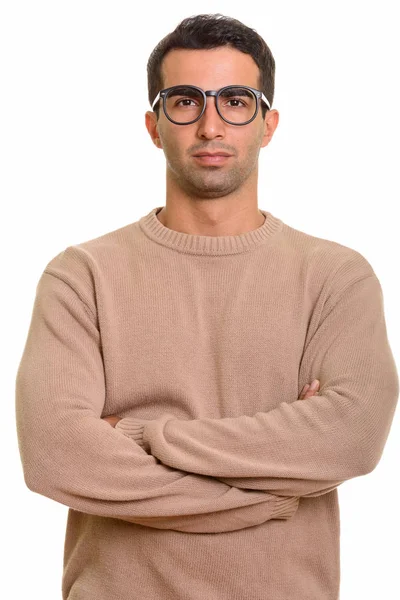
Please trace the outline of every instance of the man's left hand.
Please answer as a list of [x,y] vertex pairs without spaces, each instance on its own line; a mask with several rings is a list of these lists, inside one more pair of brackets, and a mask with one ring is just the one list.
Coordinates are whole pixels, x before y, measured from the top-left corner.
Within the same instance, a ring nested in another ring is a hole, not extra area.
[[111,415],[103,418],[101,419],[104,420],[108,422],[112,427],[115,427],[116,424],[121,418],[115,415]]

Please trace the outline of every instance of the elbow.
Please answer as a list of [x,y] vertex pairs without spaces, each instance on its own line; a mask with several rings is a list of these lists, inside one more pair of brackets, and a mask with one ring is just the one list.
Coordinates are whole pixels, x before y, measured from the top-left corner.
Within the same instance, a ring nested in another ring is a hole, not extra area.
[[[49,496],[49,492],[51,487],[50,481],[46,480],[45,471],[43,467],[39,461],[31,461],[23,460],[23,475],[25,484],[30,491],[44,495]],[[42,490],[46,489],[48,491],[46,493]]]
[[398,400],[399,391],[397,385],[392,388],[391,393],[381,393],[381,399],[382,401],[380,405],[370,417],[369,422],[369,427],[364,431],[362,441],[360,445],[362,450],[362,476],[370,473],[377,467],[382,457],[386,443],[390,433]]
[[24,476],[24,480],[25,484],[29,490],[33,492],[38,493],[38,487],[37,482],[34,477],[32,477],[30,473],[24,470],[23,474]]
[[381,459],[383,452],[383,448],[378,452],[375,448],[372,453],[372,450],[363,453],[363,457],[362,468],[360,474],[361,476],[366,475],[372,472],[378,465]]
[[386,440],[386,439],[382,438],[375,444],[368,444],[366,448],[365,446],[362,453],[362,462],[361,460],[362,467],[360,475],[366,475],[370,473],[375,470],[379,463],[382,457]]
[[[18,443],[24,481],[28,489],[32,491],[43,495],[50,496],[54,481],[55,469],[50,467],[53,462],[52,458],[55,454],[54,449],[43,443],[43,438],[39,441],[32,430],[28,433],[22,434],[20,428],[18,436]],[[50,473],[53,472],[53,477]]]

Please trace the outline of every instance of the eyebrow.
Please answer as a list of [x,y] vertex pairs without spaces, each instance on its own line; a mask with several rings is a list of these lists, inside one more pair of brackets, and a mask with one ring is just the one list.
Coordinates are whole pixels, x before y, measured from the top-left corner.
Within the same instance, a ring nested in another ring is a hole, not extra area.
[[239,95],[238,90],[240,90],[244,93],[240,94],[240,95],[252,97],[252,93],[249,91],[251,90],[243,89],[247,86],[233,86],[233,89],[227,91],[226,94],[226,95],[231,96]]
[[176,86],[170,86],[172,87],[176,87],[176,89],[175,90],[171,90],[169,93],[170,96],[175,94],[184,95],[192,95],[196,94],[196,91],[189,87],[183,86],[178,86],[180,85]]

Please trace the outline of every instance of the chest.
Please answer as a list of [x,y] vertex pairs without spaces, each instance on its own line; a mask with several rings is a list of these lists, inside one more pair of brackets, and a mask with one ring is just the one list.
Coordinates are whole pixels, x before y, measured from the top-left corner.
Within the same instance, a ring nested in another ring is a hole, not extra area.
[[158,265],[150,272],[146,270],[136,272],[134,284],[125,286],[119,278],[110,294],[103,300],[101,313],[102,347],[106,379],[106,409],[111,413],[140,416],[150,418],[158,416],[161,410],[171,411],[180,418],[227,417],[271,410],[284,398],[295,400],[297,396],[299,366],[306,332],[307,318],[302,289],[280,276],[278,265],[266,265],[264,269],[244,268],[237,264],[224,266],[213,261],[203,260],[174,272],[167,263]]

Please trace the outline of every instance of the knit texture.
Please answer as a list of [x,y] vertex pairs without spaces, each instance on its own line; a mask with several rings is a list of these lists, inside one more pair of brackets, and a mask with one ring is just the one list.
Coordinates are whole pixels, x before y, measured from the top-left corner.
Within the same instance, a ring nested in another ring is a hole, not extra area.
[[[399,393],[399,379],[387,334],[381,285],[369,261],[354,249],[301,232],[263,209],[264,223],[253,231],[231,236],[199,236],[168,229],[157,219],[158,206],[134,223],[63,250],[47,263],[38,281],[29,330],[16,378],[16,423],[24,476],[28,488],[69,507],[65,541],[62,600],[262,600],[338,600],[340,582],[340,529],[338,489],[345,481],[371,472],[380,460],[392,424]],[[319,394],[306,400],[298,400],[303,386],[316,378],[320,380]],[[117,415],[122,419],[113,427],[101,417]]]

